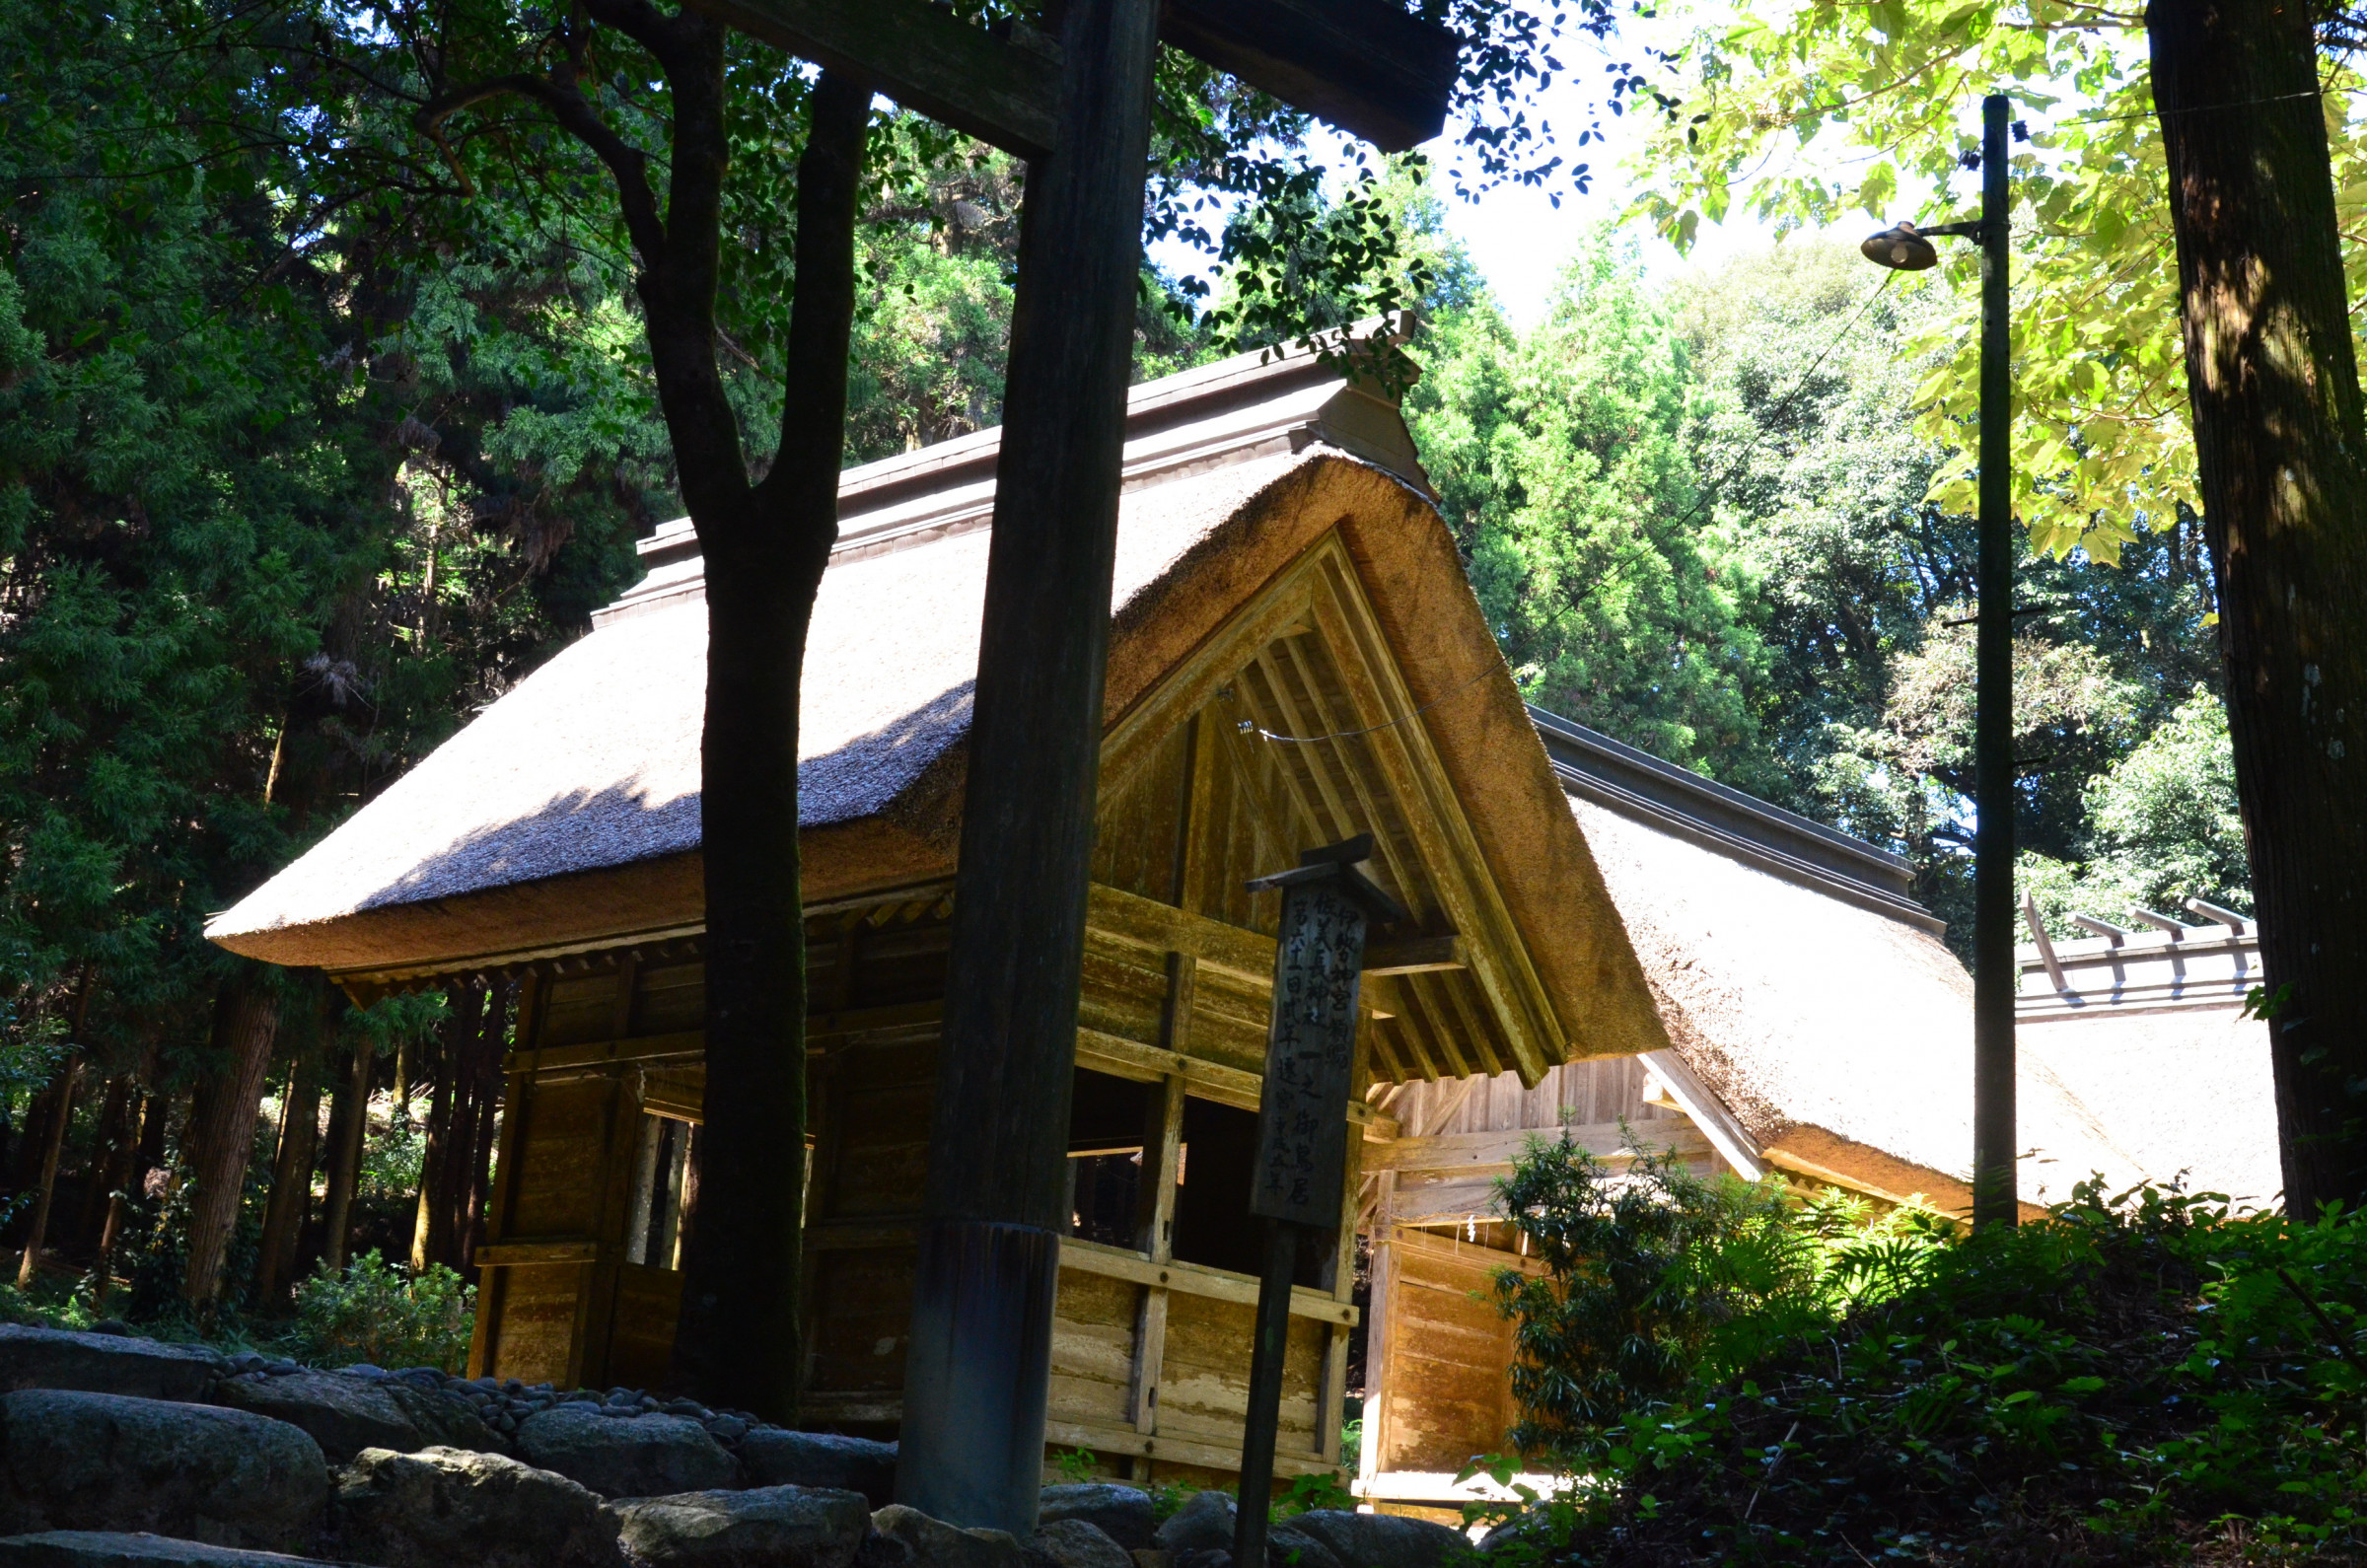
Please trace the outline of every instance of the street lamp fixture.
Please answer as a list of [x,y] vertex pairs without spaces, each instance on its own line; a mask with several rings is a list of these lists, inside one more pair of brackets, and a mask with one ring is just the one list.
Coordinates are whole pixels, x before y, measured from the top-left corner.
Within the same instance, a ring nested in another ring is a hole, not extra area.
[[2014,557],[2010,486],[2010,380],[2008,358],[2008,99],[1993,94],[1983,100],[1983,206],[1980,220],[1919,228],[1904,221],[1866,239],[1860,249],[1870,260],[1896,270],[1920,271],[1937,265],[1936,236],[1971,239],[1983,249],[1978,446],[1978,515],[1973,956],[1974,1042],[1972,1217],[1975,1228],[2013,1225],[2019,1213],[2015,1162],[2016,1125],[2015,1004],[2020,972],[2014,949],[2014,790],[2011,641]]

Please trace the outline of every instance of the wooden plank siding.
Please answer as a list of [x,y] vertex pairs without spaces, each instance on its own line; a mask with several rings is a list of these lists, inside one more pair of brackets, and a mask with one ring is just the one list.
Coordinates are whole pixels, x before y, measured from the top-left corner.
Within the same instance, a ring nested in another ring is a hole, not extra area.
[[1515,1354],[1512,1327],[1490,1301],[1494,1276],[1502,1269],[1536,1270],[1495,1204],[1495,1186],[1529,1138],[1567,1134],[1609,1163],[1627,1157],[1630,1141],[1679,1151],[1698,1171],[1720,1168],[1709,1140],[1680,1111],[1646,1098],[1648,1073],[1638,1057],[1601,1057],[1555,1066],[1532,1087],[1511,1073],[1394,1085],[1373,1092],[1374,1106],[1397,1123],[1402,1138],[1367,1145],[1360,1223],[1371,1245],[1363,1442],[1354,1490],[1383,1509],[1428,1514],[1475,1494],[1454,1478],[1474,1457],[1511,1454],[1506,1434],[1519,1416],[1508,1376]]

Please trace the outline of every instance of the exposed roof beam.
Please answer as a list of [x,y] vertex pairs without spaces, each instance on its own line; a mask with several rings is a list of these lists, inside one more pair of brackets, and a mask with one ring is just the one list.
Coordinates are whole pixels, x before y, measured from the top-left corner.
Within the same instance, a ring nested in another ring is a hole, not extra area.
[[[1453,31],[1410,15],[1383,0],[1169,0],[1162,19],[1162,38],[1298,108],[1396,153],[1439,134],[1457,76],[1459,40]],[[923,0],[687,0],[693,7],[801,57],[866,77],[889,98],[1025,159],[1040,157],[1051,147],[1060,87],[1061,50],[1048,36],[1019,27],[1001,37]]]
[[2039,955],[2056,991],[2065,992],[2070,990],[2062,967],[2046,931],[2033,895],[2026,891],[2023,903],[2023,912]]
[[[1649,1072],[1695,1128],[1744,1179],[1757,1181],[1764,1174],[1763,1154],[1755,1138],[1712,1090],[1673,1048],[1644,1052],[1640,1058]],[[1649,1123],[1644,1124],[1647,1131],[1657,1130]]]
[[2167,915],[2138,907],[2132,912],[2139,921],[2170,933],[2175,937],[2182,937],[2192,928]]
[[1162,38],[1290,105],[1371,142],[1384,152],[1401,152],[1440,133],[1456,78],[1460,40],[1452,31],[1380,0],[1166,0],[1161,27]]
[[2074,913],[2069,916],[2072,923],[2089,932],[2106,938],[2117,945],[2133,934],[2133,930],[2082,913]]
[[1053,144],[1063,55],[1056,41],[1034,30],[1015,27],[1004,38],[922,0],[685,0],[697,9],[798,56],[865,78],[888,98],[1024,159],[1042,156]]
[[2241,936],[2249,926],[2248,918],[2229,908],[2195,897],[2188,897],[2184,902],[2184,907],[2191,912],[2228,927],[2232,934]]
[[1469,965],[1469,956],[1461,935],[1450,933],[1442,936],[1426,936],[1373,944],[1366,949],[1362,968],[1366,974],[1401,974],[1466,969]]

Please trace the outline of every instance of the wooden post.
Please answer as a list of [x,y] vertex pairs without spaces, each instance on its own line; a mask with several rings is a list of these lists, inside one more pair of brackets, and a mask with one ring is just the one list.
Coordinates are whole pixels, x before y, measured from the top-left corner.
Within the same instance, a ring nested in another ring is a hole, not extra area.
[[1070,0],[1063,29],[1064,88],[1053,155],[1030,165],[959,866],[929,1177],[914,1287],[897,1484],[898,1500],[952,1523],[1033,1536],[1040,1488],[1077,1010],[1092,839],[1130,341],[1141,258],[1140,224],[1158,10],[1157,0]]
[[1274,1457],[1278,1439],[1279,1402],[1287,1346],[1291,1295],[1302,1228],[1290,1221],[1265,1218],[1265,1251],[1255,1312],[1233,1562],[1264,1565]]
[[2012,663],[2015,533],[2011,509],[2008,129],[2011,103],[2002,93],[1984,99],[1982,249],[1983,267],[1979,443],[1975,736],[1974,963],[1973,1225],[2012,1227],[2018,1216],[2016,1154],[2016,994],[2020,977],[2013,934],[2016,784]]
[[1369,925],[1404,918],[1406,912],[1352,868],[1372,854],[1373,838],[1366,834],[1303,854],[1300,868],[1250,883],[1251,890],[1283,891],[1250,1211],[1267,1222],[1266,1251],[1255,1319],[1233,1559],[1236,1564],[1263,1565],[1293,1277],[1302,1236],[1329,1237],[1339,1223],[1346,1195],[1347,1105],[1356,1074],[1359,979]]

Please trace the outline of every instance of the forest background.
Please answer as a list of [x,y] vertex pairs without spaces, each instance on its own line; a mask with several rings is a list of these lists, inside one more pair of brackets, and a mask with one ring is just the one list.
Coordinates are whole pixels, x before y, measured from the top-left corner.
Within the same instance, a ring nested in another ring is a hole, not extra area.
[[[235,49],[151,48],[120,8],[0,2],[0,1236],[22,1238],[55,1161],[49,1257],[35,1292],[152,1321],[179,1310],[187,1139],[223,1047],[217,1004],[233,962],[201,941],[201,923],[321,835],[572,637],[636,574],[633,540],[679,511],[623,251],[555,154],[547,180],[458,195],[425,187],[412,165],[329,157],[322,103],[372,112],[295,17]],[[1508,313],[1450,235],[1428,172],[1397,163],[1362,209],[1303,187],[1237,215],[1234,266],[1201,301],[1184,277],[1146,270],[1136,368],[1145,379],[1286,335],[1260,304],[1302,258],[1258,234],[1346,248],[1385,238],[1380,268],[1423,300],[1407,412],[1482,604],[1531,701],[1909,857],[1924,899],[1962,931],[1969,897],[1972,522],[1926,498],[1956,450],[1914,416],[1940,353],[1918,346],[1953,306],[1932,283],[1884,283],[1848,249],[1800,241],[1691,278],[1649,277],[1632,243],[1607,224],[1572,256],[1548,300]],[[2031,615],[2018,640],[2026,881],[2060,932],[2072,907],[2113,918],[2195,894],[2249,908],[2199,528],[2177,508],[2131,520],[2109,568],[2076,549],[2026,563]],[[481,1212],[493,1105],[480,1067],[505,1027],[501,996],[406,998],[364,1012],[289,980],[222,1299],[274,1309],[313,1267],[363,1253],[463,1266]],[[1017,171],[1001,157],[882,117],[866,207],[847,461],[872,459],[996,423],[1016,241]],[[742,213],[733,391],[753,429],[770,400],[763,297],[783,216]],[[1360,314],[1346,298],[1322,303],[1318,327]]]

